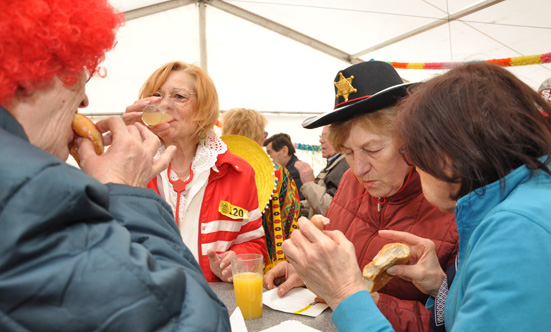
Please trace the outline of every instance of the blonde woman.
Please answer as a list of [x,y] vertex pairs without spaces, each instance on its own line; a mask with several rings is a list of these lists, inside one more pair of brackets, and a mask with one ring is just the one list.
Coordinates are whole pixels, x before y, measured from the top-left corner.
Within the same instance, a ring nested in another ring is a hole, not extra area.
[[229,152],[226,145],[215,133],[213,129],[219,115],[218,96],[214,83],[202,69],[194,65],[181,62],[170,62],[156,70],[146,81],[141,88],[139,100],[127,109],[127,113],[138,113],[148,104],[156,104],[173,119],[168,122],[151,128],[161,139],[166,147],[172,145],[176,146],[176,153],[167,170],[151,181],[148,187],[159,193],[171,206],[183,241],[189,248],[199,263],[208,281],[232,281],[231,266],[231,257],[240,253],[255,253],[266,254],[265,239],[258,202],[253,170],[250,165],[241,158]]

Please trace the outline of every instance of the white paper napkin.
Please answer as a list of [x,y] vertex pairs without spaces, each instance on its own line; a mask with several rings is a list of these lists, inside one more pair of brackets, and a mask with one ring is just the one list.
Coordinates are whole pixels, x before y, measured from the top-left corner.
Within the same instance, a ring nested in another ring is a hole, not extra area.
[[236,307],[236,308],[230,317],[230,321],[231,329],[232,332],[248,332],[242,313],[239,307]]
[[273,309],[285,312],[315,317],[322,313],[328,306],[326,303],[316,303],[314,300],[316,296],[315,294],[306,288],[294,288],[281,298],[277,293],[277,288],[272,289],[263,293],[263,303]]
[[321,331],[308,326],[298,321],[294,320],[287,320],[273,327],[266,329],[260,332],[321,332]]

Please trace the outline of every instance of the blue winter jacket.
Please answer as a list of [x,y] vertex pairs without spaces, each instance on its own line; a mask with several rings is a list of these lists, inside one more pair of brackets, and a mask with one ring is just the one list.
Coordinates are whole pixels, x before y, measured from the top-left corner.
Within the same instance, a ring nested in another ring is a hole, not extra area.
[[56,157],[30,144],[21,126],[4,108],[0,109],[0,331],[225,331],[230,330],[227,310],[210,288],[192,255],[182,242],[169,206],[152,190],[113,184],[104,185]]
[[[445,325],[447,331],[551,331],[551,212],[551,176],[543,171],[533,174],[524,165],[505,176],[505,191],[501,190],[499,180],[465,196],[458,201],[455,211],[459,234],[459,259],[457,273],[450,288],[445,305]],[[340,331],[392,331],[392,327],[379,312],[367,292],[356,293],[340,303],[333,314],[332,319]]]

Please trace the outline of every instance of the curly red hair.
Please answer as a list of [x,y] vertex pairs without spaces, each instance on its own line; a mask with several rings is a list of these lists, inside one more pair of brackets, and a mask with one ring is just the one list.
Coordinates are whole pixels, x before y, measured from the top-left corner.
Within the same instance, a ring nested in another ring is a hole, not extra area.
[[4,1],[0,13],[0,103],[11,100],[18,87],[32,88],[49,81],[56,75],[67,85],[75,84],[83,70],[87,70],[92,76],[98,70],[98,66],[104,59],[105,55],[115,44],[116,31],[124,22],[123,14],[116,10],[105,0],[18,0],[14,1]]

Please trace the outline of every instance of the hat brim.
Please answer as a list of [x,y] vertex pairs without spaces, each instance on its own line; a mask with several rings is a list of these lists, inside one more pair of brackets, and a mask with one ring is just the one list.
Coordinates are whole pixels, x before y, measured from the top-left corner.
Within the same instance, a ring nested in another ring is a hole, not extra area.
[[274,190],[275,184],[275,178],[273,162],[263,148],[256,142],[244,136],[236,135],[225,135],[220,137],[226,144],[230,152],[240,157],[249,163],[254,170],[258,196],[259,208],[261,212],[264,210],[267,205]]
[[377,93],[368,98],[362,99],[355,102],[334,109],[323,114],[305,119],[302,124],[303,128],[311,129],[316,128],[336,122],[348,120],[357,115],[361,114],[370,113],[395,104],[399,99],[407,94],[407,88],[416,83],[403,83],[403,84],[392,86]]

